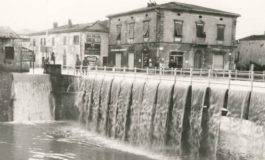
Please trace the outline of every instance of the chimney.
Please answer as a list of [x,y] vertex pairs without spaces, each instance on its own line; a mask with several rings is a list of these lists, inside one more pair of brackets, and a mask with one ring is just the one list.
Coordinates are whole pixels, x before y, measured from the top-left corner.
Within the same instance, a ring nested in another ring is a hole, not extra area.
[[58,23],[56,21],[55,23],[54,21],[53,26],[54,29],[58,27]]
[[72,27],[72,23],[71,19],[68,19],[68,26],[71,27]]

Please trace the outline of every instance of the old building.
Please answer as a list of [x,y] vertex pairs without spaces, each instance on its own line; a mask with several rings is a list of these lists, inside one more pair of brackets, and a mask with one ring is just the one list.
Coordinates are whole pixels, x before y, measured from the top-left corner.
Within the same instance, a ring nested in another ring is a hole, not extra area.
[[8,27],[0,27],[0,72],[1,70],[10,71],[18,71],[20,72],[29,70],[29,59],[28,59],[30,52],[27,48],[23,47],[22,42],[23,42],[23,38],[22,38],[10,28]]
[[98,21],[93,23],[79,24],[74,24],[68,19],[68,25],[58,26],[58,23],[54,23],[53,28],[45,31],[29,34],[31,40],[30,47],[35,52],[36,58],[36,64],[40,66],[43,65],[45,59],[51,59],[51,55],[54,54],[55,56],[55,63],[60,64],[64,66],[74,66],[77,58],[83,61],[84,57],[88,57],[91,65],[104,65],[107,63],[108,51],[108,21]]
[[251,63],[262,66],[265,66],[265,34],[263,35],[252,35],[238,40],[237,48],[235,51],[235,62],[237,63],[237,67],[238,69],[247,70],[249,69]]
[[131,68],[136,67],[153,67],[157,66],[168,67],[171,61],[171,67],[184,68],[194,68],[198,69],[203,68],[228,69],[231,64],[230,57],[234,47],[236,28],[236,22],[239,15],[223,11],[188,4],[173,2],[158,5],[154,3],[149,3],[147,7],[108,16],[110,22],[109,33],[109,64],[112,66],[123,67],[123,66]]

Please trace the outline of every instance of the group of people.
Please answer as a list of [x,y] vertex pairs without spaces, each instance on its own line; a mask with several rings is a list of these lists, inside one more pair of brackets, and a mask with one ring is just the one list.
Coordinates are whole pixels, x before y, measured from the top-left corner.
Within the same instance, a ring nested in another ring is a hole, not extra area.
[[82,62],[81,61],[78,55],[76,57],[76,65],[75,63],[76,72],[81,72],[80,70],[82,65],[82,72],[88,74],[87,73],[88,65],[89,65],[89,61],[87,57],[84,58]]
[[55,54],[53,51],[51,54],[51,58],[48,57],[44,58],[46,57],[42,57],[43,65],[44,69],[46,65],[49,64],[50,64],[50,62],[53,64],[55,64],[55,58],[56,60],[55,55]]

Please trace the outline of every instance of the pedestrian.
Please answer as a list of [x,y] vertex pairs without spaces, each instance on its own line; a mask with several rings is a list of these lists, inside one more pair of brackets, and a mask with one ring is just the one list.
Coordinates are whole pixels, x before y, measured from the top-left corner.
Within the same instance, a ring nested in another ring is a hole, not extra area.
[[77,74],[80,70],[81,64],[80,58],[79,60],[79,55],[76,55],[76,63],[75,64],[76,72]]
[[169,68],[176,68],[176,62],[175,64],[174,59],[170,59],[169,66]]
[[53,63],[54,65],[55,63],[55,53],[53,51],[51,55],[51,60]]
[[89,62],[86,56],[83,61],[83,74],[86,73],[87,75],[87,71]]

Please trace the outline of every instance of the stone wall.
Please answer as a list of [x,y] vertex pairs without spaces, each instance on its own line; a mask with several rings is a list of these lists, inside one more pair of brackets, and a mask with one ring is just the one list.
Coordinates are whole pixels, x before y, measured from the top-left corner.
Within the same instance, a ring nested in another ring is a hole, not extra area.
[[0,71],[0,122],[3,122],[12,120],[12,101],[13,103],[12,96],[12,83],[13,77],[12,79],[12,74],[8,73],[4,73]]

